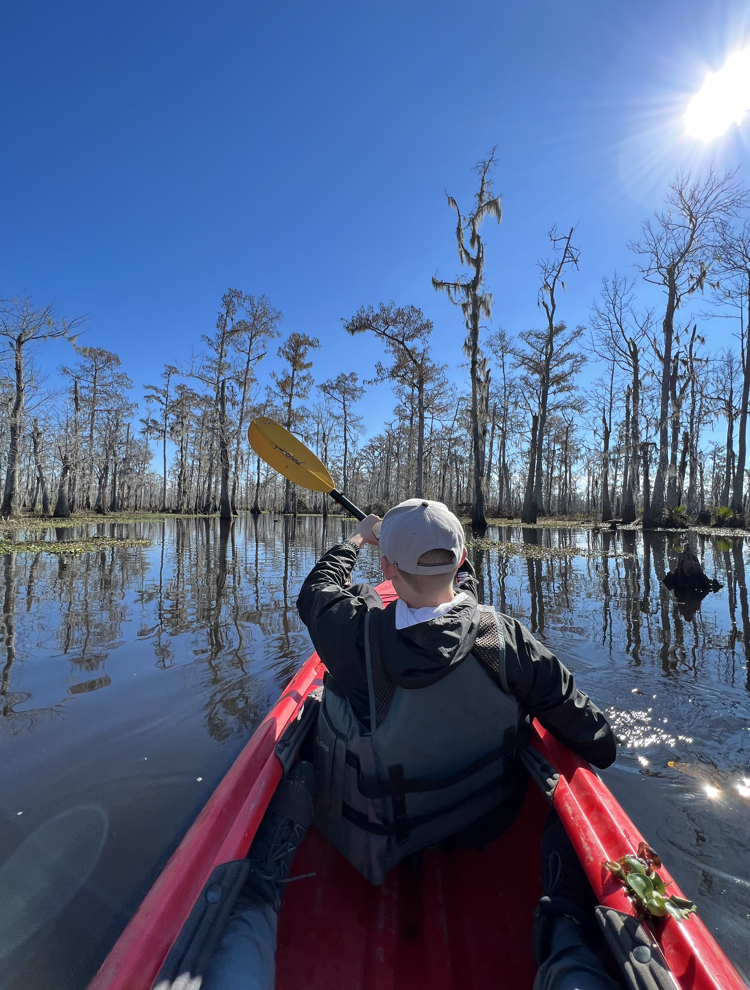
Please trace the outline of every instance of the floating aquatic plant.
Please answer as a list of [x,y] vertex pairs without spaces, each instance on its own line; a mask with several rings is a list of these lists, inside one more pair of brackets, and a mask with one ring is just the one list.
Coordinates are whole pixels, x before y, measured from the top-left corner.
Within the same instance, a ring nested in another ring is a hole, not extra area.
[[151,540],[103,537],[94,537],[77,540],[68,540],[56,542],[48,541],[11,541],[0,537],[0,555],[21,552],[46,553],[61,556],[78,555],[91,552],[99,552],[113,547],[121,549],[150,546]]
[[577,556],[591,558],[614,557],[624,558],[634,556],[620,550],[610,549],[610,550],[586,548],[574,546],[546,546],[542,544],[519,542],[507,542],[482,538],[475,538],[468,542],[467,546],[481,550],[497,550],[505,556],[518,556],[537,559],[562,558]]
[[627,854],[614,861],[606,861],[603,865],[615,878],[621,881],[640,912],[655,917],[670,916],[680,922],[697,911],[696,905],[691,901],[676,895],[667,896],[666,885],[656,870],[662,865],[658,856],[646,842],[639,843],[637,854]]

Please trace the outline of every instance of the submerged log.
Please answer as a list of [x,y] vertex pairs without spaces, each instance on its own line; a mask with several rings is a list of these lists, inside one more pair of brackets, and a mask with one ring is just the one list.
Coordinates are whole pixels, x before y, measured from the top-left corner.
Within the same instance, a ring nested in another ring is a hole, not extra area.
[[663,582],[668,589],[683,593],[706,594],[711,591],[717,592],[722,586],[718,581],[709,579],[704,572],[696,555],[689,547],[685,547],[679,554],[676,567],[665,576]]

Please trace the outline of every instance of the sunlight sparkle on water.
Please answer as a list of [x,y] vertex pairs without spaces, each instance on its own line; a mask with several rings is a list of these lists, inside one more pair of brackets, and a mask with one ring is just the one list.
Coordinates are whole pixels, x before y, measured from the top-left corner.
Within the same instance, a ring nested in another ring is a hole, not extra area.
[[708,141],[722,134],[734,123],[740,125],[750,107],[750,47],[730,56],[718,72],[708,74],[702,88],[691,100],[685,115],[685,125],[687,133],[693,137]]
[[705,792],[710,799],[716,799],[720,794],[720,789],[710,784],[706,784],[704,788]]

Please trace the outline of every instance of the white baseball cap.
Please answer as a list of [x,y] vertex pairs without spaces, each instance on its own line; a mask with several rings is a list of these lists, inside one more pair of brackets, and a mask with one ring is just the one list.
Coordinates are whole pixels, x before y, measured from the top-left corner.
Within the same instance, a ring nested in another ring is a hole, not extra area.
[[[463,526],[455,515],[442,502],[416,498],[403,502],[388,511],[382,520],[379,538],[380,553],[401,570],[410,574],[440,574],[451,573],[458,567],[464,550],[465,542]],[[434,565],[418,563],[420,557],[427,552],[436,549],[445,549],[453,554],[453,562]]]

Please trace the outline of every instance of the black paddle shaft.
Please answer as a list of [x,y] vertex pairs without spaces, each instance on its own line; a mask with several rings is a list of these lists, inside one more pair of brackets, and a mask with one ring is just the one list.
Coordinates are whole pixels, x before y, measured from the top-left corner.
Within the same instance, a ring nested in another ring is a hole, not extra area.
[[330,497],[344,508],[358,520],[362,520],[366,518],[366,514],[353,503],[343,494],[334,488],[333,490],[329,492]]

